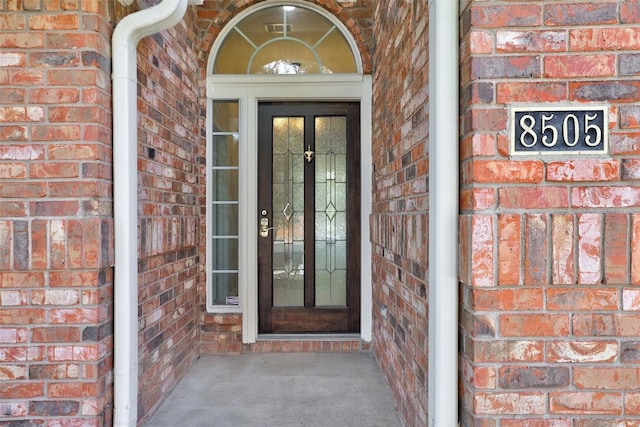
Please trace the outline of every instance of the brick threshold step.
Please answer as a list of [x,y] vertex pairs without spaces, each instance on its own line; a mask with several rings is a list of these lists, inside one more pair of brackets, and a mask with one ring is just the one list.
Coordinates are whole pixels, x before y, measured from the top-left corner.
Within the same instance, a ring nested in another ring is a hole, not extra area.
[[370,343],[362,340],[359,334],[265,334],[259,335],[255,343],[242,345],[242,352],[356,352],[361,353],[370,351]]

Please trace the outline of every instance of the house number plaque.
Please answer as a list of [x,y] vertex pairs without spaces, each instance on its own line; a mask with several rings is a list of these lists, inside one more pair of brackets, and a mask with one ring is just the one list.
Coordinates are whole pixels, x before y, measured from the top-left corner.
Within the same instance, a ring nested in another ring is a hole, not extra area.
[[603,154],[608,153],[608,107],[583,107],[577,106],[568,107],[543,107],[539,108],[525,107],[512,107],[510,116],[511,122],[510,149],[511,155],[562,154],[568,153],[583,154]]

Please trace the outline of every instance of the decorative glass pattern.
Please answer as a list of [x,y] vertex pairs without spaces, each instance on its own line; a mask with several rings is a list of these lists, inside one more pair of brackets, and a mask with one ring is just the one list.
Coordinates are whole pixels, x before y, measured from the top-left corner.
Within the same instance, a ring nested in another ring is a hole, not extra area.
[[238,156],[239,135],[238,130],[238,101],[213,101],[213,121],[212,126],[213,132],[212,145],[209,150],[212,164],[210,187],[211,201],[210,211],[212,236],[211,247],[211,271],[212,301],[214,305],[237,305],[238,301],[238,176],[239,169]]
[[273,198],[272,203],[274,213],[273,224],[274,228],[273,249],[273,306],[304,306],[304,156],[304,118],[300,117],[273,118]]
[[347,271],[346,218],[347,185],[346,174],[346,117],[340,116],[315,118],[315,272],[316,306],[346,306],[346,275]]

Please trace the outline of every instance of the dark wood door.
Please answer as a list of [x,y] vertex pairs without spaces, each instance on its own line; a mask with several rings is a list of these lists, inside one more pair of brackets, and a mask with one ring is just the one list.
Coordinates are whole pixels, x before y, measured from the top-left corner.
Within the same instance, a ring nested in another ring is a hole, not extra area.
[[258,160],[258,227],[259,333],[333,333],[360,332],[360,120],[358,103],[259,103]]

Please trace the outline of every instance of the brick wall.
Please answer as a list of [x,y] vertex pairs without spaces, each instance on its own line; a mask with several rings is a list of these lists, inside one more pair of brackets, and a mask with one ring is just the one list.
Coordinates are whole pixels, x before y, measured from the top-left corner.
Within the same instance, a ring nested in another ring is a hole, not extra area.
[[111,26],[105,1],[78,1],[0,0],[0,306],[0,425],[41,425],[45,419],[52,425],[110,425],[112,400],[112,307],[113,279],[111,133],[109,34]]
[[373,250],[373,350],[382,372],[392,391],[402,419],[408,425],[427,425],[428,341],[427,333],[428,301],[427,293],[428,205],[428,19],[427,2],[388,1],[376,3],[374,26],[375,44],[373,55],[374,64],[373,113],[373,214],[370,220]]
[[[31,423],[94,426],[111,425],[112,409],[113,309],[113,257],[110,34],[118,19],[136,10],[100,0],[0,0],[0,154],[0,330],[0,424]],[[139,415],[142,422],[172,388],[198,353],[198,283],[203,258],[199,252],[199,224],[204,186],[201,84],[194,38],[195,11],[191,7],[185,22],[169,31],[141,41],[139,48],[139,156],[140,386]]]
[[205,186],[205,166],[204,112],[201,108],[204,85],[198,69],[198,57],[195,33],[195,8],[189,7],[183,21],[171,29],[143,39],[138,46],[138,101],[139,123],[138,135],[139,263],[139,381],[138,420],[143,423],[152,414],[199,354],[199,285],[204,279],[204,252],[200,252],[200,234],[205,222],[200,216],[204,206]]
[[[640,4],[636,1],[561,2],[549,1],[520,1],[498,2],[470,1],[462,12],[461,85],[462,127],[461,152],[461,321],[462,333],[461,376],[462,424],[466,426],[500,427],[523,426],[591,427],[640,425],[639,362],[640,307],[639,300],[640,204],[638,178],[640,127]],[[550,102],[604,103],[610,106],[610,156],[512,159],[508,155],[508,104]]]

